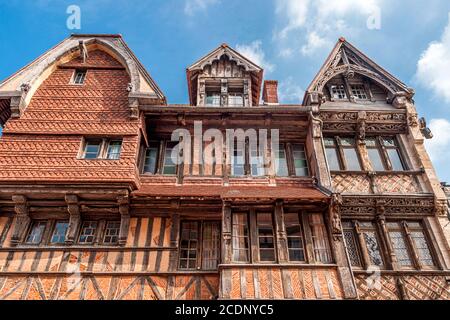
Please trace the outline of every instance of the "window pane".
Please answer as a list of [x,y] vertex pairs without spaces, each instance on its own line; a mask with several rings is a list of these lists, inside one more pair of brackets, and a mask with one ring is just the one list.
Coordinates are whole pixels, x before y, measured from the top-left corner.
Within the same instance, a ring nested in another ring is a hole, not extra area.
[[314,250],[314,254],[316,262],[325,263],[331,263],[332,259],[330,250],[326,228],[323,222],[323,218],[321,214],[309,214],[309,220],[312,236]]
[[32,226],[26,240],[26,243],[33,244],[38,244],[42,241],[42,237],[46,226],[46,221],[36,221],[34,222],[33,222]]
[[118,140],[114,141],[110,141],[108,145],[107,155],[107,159],[114,160],[116,160],[120,158],[120,156],[122,141]]
[[260,155],[259,152],[258,147],[255,145],[251,145],[250,156],[251,175],[254,176],[265,176],[264,159],[264,155]]
[[220,106],[220,93],[212,92],[208,92],[206,98],[206,105],[211,106]]
[[97,222],[95,221],[84,221],[82,225],[82,226],[79,238],[79,243],[87,244],[95,242],[94,241],[97,228]]
[[371,161],[372,167],[375,171],[383,171],[385,170],[381,157],[379,150],[375,148],[368,148],[367,150],[370,161]]
[[108,244],[115,244],[118,242],[118,238],[120,229],[120,222],[118,221],[108,221],[106,226],[103,243]]
[[228,95],[228,102],[229,106],[243,106],[244,104],[243,95],[241,94],[232,93]]
[[284,218],[285,225],[288,244],[289,257],[289,261],[305,261],[304,243],[301,230],[301,226],[298,213],[285,213]]
[[345,99],[347,98],[345,90],[343,85],[332,85],[331,88],[331,96],[335,99]]
[[340,169],[337,152],[336,148],[328,148],[330,147],[326,148],[326,154],[329,167],[330,170],[336,171],[340,170]]
[[67,229],[68,229],[68,222],[64,221],[60,221],[56,222],[53,234],[51,239],[51,243],[57,244],[61,244],[65,242]]
[[240,150],[237,146],[234,150],[234,155],[232,159],[232,167],[231,167],[233,176],[244,176],[245,174],[245,157],[244,150]]
[[75,71],[74,79],[74,83],[77,84],[83,84],[85,80],[86,75],[86,71],[80,70],[76,70],[78,71]]
[[198,232],[199,224],[198,222],[183,222],[181,225],[181,233],[180,240],[181,244],[180,255],[180,269],[196,269],[197,265],[197,256],[199,236]]
[[154,174],[156,173],[157,161],[158,148],[154,147],[149,147],[146,151],[144,163],[144,173],[150,173]]
[[409,267],[413,266],[412,265],[412,261],[410,257],[409,252],[407,248],[406,242],[401,231],[399,230],[397,231],[390,231],[389,234],[392,246],[398,262],[400,266]]
[[376,232],[374,231],[366,230],[363,232],[363,236],[369,257],[372,264],[373,265],[378,266],[382,266],[383,262],[380,251]]
[[243,262],[249,262],[249,249],[248,226],[248,218],[246,213],[234,213],[232,216],[232,238],[233,256],[233,260]]
[[362,169],[361,168],[357,154],[356,149],[352,148],[345,148],[343,150],[346,161],[347,166],[347,170],[352,171],[359,171]]
[[85,144],[84,154],[84,158],[87,159],[95,159],[99,157],[100,150],[102,142],[101,140],[87,140]]
[[367,95],[365,90],[364,85],[360,84],[355,84],[357,85],[351,85],[352,96],[353,96],[357,99],[365,100],[367,99]]
[[258,243],[259,249],[260,261],[275,261],[275,254],[274,239],[273,228],[272,213],[257,213],[257,221]]
[[298,144],[293,144],[292,147],[293,156],[295,171],[296,176],[307,176],[309,175],[308,166],[306,158],[306,154],[305,150],[304,145]]
[[350,261],[352,266],[361,267],[361,261],[359,252],[357,244],[355,237],[355,235],[352,229],[344,229],[343,233],[345,242],[349,256]]
[[290,175],[289,174],[287,163],[286,153],[284,144],[280,144],[277,158],[275,162],[278,165],[276,169],[277,176],[285,177]]
[[172,158],[172,152],[173,148],[171,145],[167,145],[166,147],[164,159],[163,174],[172,175],[176,174],[176,165]]
[[220,222],[204,222],[203,224],[202,261],[202,269],[207,270],[216,270],[219,262],[220,250]]
[[401,159],[399,155],[398,149],[394,148],[395,149],[387,149],[387,151],[392,167],[393,170],[396,171],[403,171],[404,169]]

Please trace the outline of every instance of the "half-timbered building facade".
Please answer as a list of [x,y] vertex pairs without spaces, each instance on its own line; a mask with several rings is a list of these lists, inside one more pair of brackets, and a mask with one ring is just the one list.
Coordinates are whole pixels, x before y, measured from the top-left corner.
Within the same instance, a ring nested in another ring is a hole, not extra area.
[[0,299],[427,299],[450,299],[450,253],[444,230],[447,221],[447,201],[422,142],[432,134],[415,110],[412,90],[341,38],[297,105],[286,105],[278,101],[277,81],[263,80],[263,69],[224,43],[186,69],[189,105],[168,104],[165,95],[119,35],[72,35],[0,84],[0,122],[4,129],[0,142]]

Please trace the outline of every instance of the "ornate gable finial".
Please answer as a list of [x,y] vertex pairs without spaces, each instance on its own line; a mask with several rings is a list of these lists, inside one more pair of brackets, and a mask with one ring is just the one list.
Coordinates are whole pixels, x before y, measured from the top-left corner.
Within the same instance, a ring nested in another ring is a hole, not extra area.
[[83,65],[85,63],[88,57],[88,51],[84,41],[80,39],[79,44],[80,53],[82,60]]

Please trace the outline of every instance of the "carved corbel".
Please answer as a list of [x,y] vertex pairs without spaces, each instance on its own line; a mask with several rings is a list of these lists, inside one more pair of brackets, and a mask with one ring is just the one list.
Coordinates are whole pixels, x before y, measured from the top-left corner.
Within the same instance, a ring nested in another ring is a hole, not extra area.
[[14,228],[13,233],[11,239],[11,246],[15,246],[20,243],[29,225],[31,220],[29,216],[29,209],[27,199],[24,195],[13,195],[12,200],[15,206],[14,208],[16,215]]
[[395,93],[391,99],[392,99],[392,106],[399,109],[405,109],[410,99],[407,93],[403,92],[397,92],[399,93]]
[[121,221],[119,235],[119,245],[123,246],[126,244],[127,240],[130,222],[129,203],[129,198],[128,194],[126,195],[122,195],[118,196],[117,200],[119,208],[119,212],[121,217]]
[[315,117],[312,111],[311,111],[309,115],[310,121],[312,128],[312,137],[315,138],[320,138],[322,137],[322,133],[323,121],[319,118]]
[[11,98],[10,106],[11,112],[11,118],[19,118],[21,115],[22,111],[26,108],[26,104],[25,102],[26,96],[31,87],[28,83],[23,83],[20,87],[20,94],[16,95]]
[[438,216],[445,216],[450,214],[450,213],[447,201],[446,199],[435,199],[435,214]]
[[357,126],[357,136],[356,138],[360,141],[358,142],[362,142],[365,140],[366,132],[366,123],[367,115],[365,111],[362,111],[358,113]]
[[130,118],[131,120],[135,120],[139,118],[139,102],[138,98],[134,97],[129,97]]
[[341,195],[337,193],[333,193],[331,197],[331,202],[329,208],[329,216],[331,224],[332,234],[333,238],[335,241],[343,239],[342,238],[342,233],[341,214],[340,207],[343,203],[343,200]]
[[433,135],[431,131],[427,126],[426,119],[423,117],[422,116],[419,120],[419,128],[423,135],[426,139],[432,139],[433,137]]
[[185,114],[178,114],[177,117],[177,125],[181,126],[185,126],[186,124]]
[[419,125],[418,114],[416,113],[409,113],[407,117],[407,122],[410,127],[417,127]]
[[231,205],[228,201],[223,203],[222,213],[223,217],[222,218],[223,223],[222,228],[222,235],[223,239],[222,250],[223,261],[225,264],[232,262],[232,247],[231,243],[232,235],[232,230],[231,219],[232,221],[231,212]]
[[67,230],[65,243],[69,244],[73,244],[75,241],[76,233],[81,220],[80,208],[77,195],[67,194],[65,197],[65,199],[70,217],[69,219],[69,223],[68,230]]

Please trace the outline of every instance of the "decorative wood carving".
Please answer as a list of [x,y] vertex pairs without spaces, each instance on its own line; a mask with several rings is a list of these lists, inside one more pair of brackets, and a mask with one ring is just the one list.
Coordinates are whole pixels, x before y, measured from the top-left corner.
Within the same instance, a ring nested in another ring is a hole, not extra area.
[[331,223],[332,235],[334,240],[338,240],[342,239],[341,213],[340,208],[343,202],[342,196],[341,195],[337,193],[333,193],[331,197],[331,200],[329,210],[329,220]]
[[228,202],[224,202],[222,210],[222,236],[223,240],[222,245],[222,251],[223,263],[227,264],[232,261],[232,246],[231,242],[232,236],[232,225],[231,208],[231,204]]
[[12,200],[14,203],[14,208],[16,215],[15,219],[15,223],[11,240],[11,245],[15,246],[21,242],[24,235],[30,223],[29,209],[26,196],[22,195],[13,195]]
[[69,214],[70,214],[69,223],[68,229],[66,234],[66,238],[65,242],[68,244],[73,244],[75,240],[77,230],[79,226],[81,218],[80,209],[80,207],[78,201],[78,196],[76,195],[67,194],[65,197],[65,201],[66,201]]
[[119,245],[125,246],[124,245],[126,244],[130,222],[129,203],[129,198],[128,194],[124,195],[119,195],[117,199],[119,208],[119,212],[121,217],[121,220],[119,236]]

